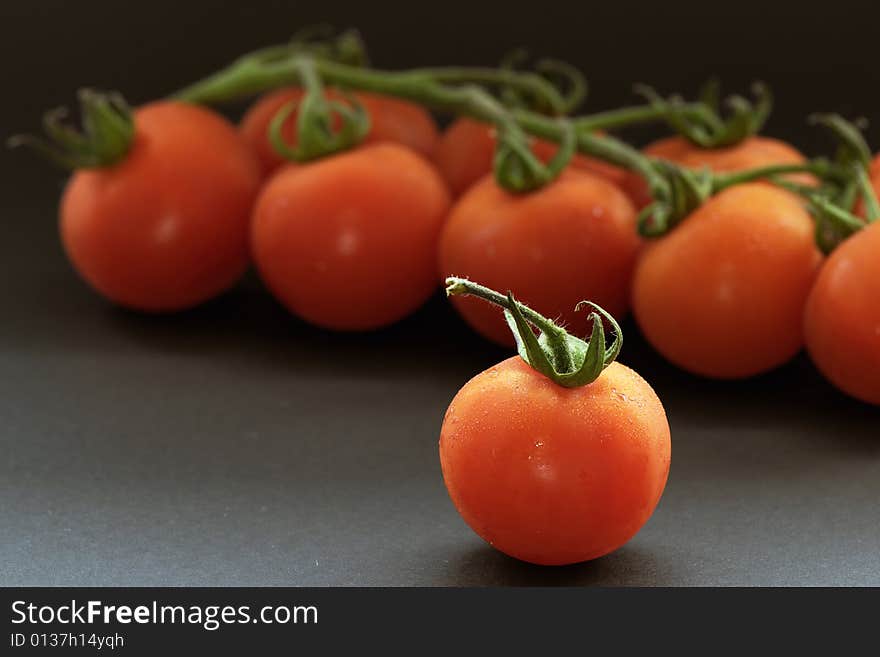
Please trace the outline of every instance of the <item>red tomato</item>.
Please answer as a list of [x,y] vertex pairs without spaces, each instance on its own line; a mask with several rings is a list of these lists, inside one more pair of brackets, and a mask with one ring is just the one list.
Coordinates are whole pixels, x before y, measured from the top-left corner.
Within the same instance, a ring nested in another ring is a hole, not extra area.
[[[392,141],[409,147],[428,158],[432,157],[439,135],[435,121],[428,112],[418,105],[397,99],[363,92],[352,94],[364,107],[370,115],[371,129],[365,141],[370,144],[381,141]],[[264,95],[252,105],[241,120],[240,130],[259,158],[264,174],[268,175],[288,161],[273,150],[268,138],[268,128],[273,118],[284,105],[293,100],[299,101],[303,95],[301,88],[284,88]],[[282,131],[286,143],[295,144],[297,138],[295,129],[297,113],[294,111],[283,124]],[[343,98],[339,92],[329,89],[326,94],[328,99],[339,100]]]
[[873,223],[849,238],[834,250],[821,269],[807,302],[805,314],[806,345],[813,361],[824,375],[836,386],[848,394],[869,403],[880,405],[880,223]]
[[251,231],[255,262],[266,285],[290,311],[316,325],[339,330],[367,330],[391,324],[417,309],[437,287],[436,254],[438,236],[450,205],[449,194],[440,176],[425,159],[405,147],[387,142],[368,146],[305,165],[284,167],[266,184],[257,201]]
[[477,181],[486,176],[492,169],[492,164],[495,148],[495,141],[492,127],[469,118],[459,118],[444,131],[439,139],[434,158],[438,168],[455,196],[460,196]]
[[[468,118],[459,118],[449,126],[439,139],[434,158],[441,173],[444,177],[455,195],[459,196],[481,179],[491,172],[495,147],[494,127]],[[627,172],[602,161],[579,154],[571,160],[572,167],[593,173],[621,186],[628,178]],[[545,162],[549,162],[558,150],[558,145],[551,142],[535,139],[532,148],[536,156]]]
[[[801,164],[806,162],[804,155],[787,143],[771,138],[760,136],[752,136],[735,145],[720,148],[708,149],[694,145],[681,136],[672,136],[653,143],[644,149],[644,153],[649,156],[670,161],[685,167],[697,169],[707,167],[715,173],[732,173],[765,166],[787,164]],[[648,189],[643,179],[632,172],[623,184],[626,191],[640,209],[649,204],[651,199]],[[786,178],[804,184],[813,184],[816,180],[808,174],[791,174]]]
[[259,186],[258,164],[231,124],[214,112],[184,103],[165,101],[148,104],[134,113],[135,137],[130,151],[122,162],[109,167],[77,171],[68,183],[61,202],[60,225],[63,244],[77,272],[99,292],[120,305],[144,311],[173,311],[193,306],[226,290],[241,276],[248,264],[248,231],[250,211]]
[[578,388],[563,388],[534,370],[520,358],[515,356],[477,375],[460,390],[446,412],[440,436],[439,449],[443,476],[451,498],[467,524],[495,548],[518,559],[544,565],[563,565],[597,558],[616,549],[634,536],[652,514],[664,489],[670,465],[670,432],[663,406],[650,386],[636,373],[624,366],[613,362],[595,382]]
[[[518,196],[504,191],[490,175],[472,188],[453,208],[444,228],[440,245],[440,267],[442,275],[467,277],[499,291],[516,290],[519,300],[552,319],[560,317],[576,336],[588,332],[587,314],[573,310],[578,302],[589,298],[616,317],[622,317],[628,309],[629,286],[641,243],[636,231],[634,209],[625,194],[605,180],[584,172],[569,170],[552,183],[533,193]],[[502,345],[513,345],[513,339],[500,310],[471,297],[453,297],[452,302],[468,323],[484,336]]]
[[802,321],[804,306],[822,257],[814,242],[813,222],[797,197],[770,185],[754,183],[729,188],[709,200],[667,235],[645,248],[636,269],[633,287],[633,312],[648,341],[671,362],[691,372],[710,377],[723,378],[748,377],[784,364],[799,351],[803,343]]

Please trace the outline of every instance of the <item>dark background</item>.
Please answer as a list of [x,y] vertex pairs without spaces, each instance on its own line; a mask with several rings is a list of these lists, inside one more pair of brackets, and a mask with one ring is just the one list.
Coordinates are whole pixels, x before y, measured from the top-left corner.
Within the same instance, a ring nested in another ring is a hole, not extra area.
[[[469,377],[507,355],[468,332],[439,295],[415,316],[390,329],[369,335],[336,335],[318,331],[285,314],[250,275],[237,289],[204,307],[174,316],[149,317],[114,309],[80,283],[63,257],[56,233],[56,207],[64,176],[26,154],[1,150],[0,341],[0,584],[154,585],[667,584],[880,584],[880,412],[845,398],[821,380],[804,356],[774,373],[743,383],[705,382],[677,371],[650,352],[629,322],[622,359],[652,382],[666,405],[673,433],[673,463],[667,490],[653,518],[631,543],[608,557],[580,566],[547,569],[521,564],[487,548],[461,521],[445,494],[435,450],[446,404]],[[78,86],[120,89],[133,104],[159,97],[225,64],[245,50],[280,41],[302,26],[324,21],[361,28],[375,65],[392,68],[441,63],[492,64],[514,45],[580,65],[592,82],[588,111],[632,102],[631,83],[645,81],[664,91],[693,92],[708,75],[719,74],[729,90],[745,91],[750,80],[763,79],[773,85],[778,105],[766,131],[813,152],[829,144],[804,123],[813,110],[832,110],[876,119],[868,137],[880,145],[876,60],[877,16],[871,2],[710,2],[403,3],[371,2],[163,2],[3,2],[0,8],[1,135],[37,128],[42,110],[71,101]]]

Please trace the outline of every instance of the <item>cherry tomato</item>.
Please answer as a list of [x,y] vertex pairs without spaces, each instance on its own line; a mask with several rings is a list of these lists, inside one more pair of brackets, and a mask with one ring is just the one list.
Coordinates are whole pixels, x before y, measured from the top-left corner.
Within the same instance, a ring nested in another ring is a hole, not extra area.
[[408,148],[388,142],[366,146],[308,164],[284,167],[269,180],[258,198],[253,218],[252,239],[255,262],[266,285],[290,311],[316,325],[339,330],[367,330],[391,324],[417,309],[437,286],[436,256],[437,240],[450,205],[449,194],[441,177],[426,160]]
[[807,301],[804,325],[808,352],[819,370],[837,387],[852,396],[869,403],[880,405],[880,223],[873,223],[850,237],[834,250],[822,267]]
[[[491,171],[495,147],[494,129],[489,125],[467,118],[459,118],[448,127],[441,136],[437,145],[434,159],[455,196],[459,196]],[[621,185],[629,179],[627,172],[602,161],[578,154],[571,161],[571,167],[591,172],[612,182]],[[551,142],[535,139],[532,148],[536,156],[545,162],[549,162],[558,150],[558,145]]]
[[[435,121],[427,111],[418,105],[397,99],[363,92],[352,94],[364,107],[370,115],[371,129],[365,141],[371,143],[382,141],[390,141],[408,146],[428,158],[432,157],[439,135]],[[268,137],[268,128],[273,118],[282,107],[291,101],[299,101],[304,94],[300,88],[284,88],[264,95],[252,105],[241,120],[240,129],[247,142],[251,145],[258,157],[265,175],[269,175],[286,162],[272,147]],[[295,110],[283,124],[282,131],[286,143],[296,144],[296,114]],[[329,99],[340,100],[343,96],[331,88],[326,94]]]
[[[628,310],[629,287],[641,242],[636,232],[634,207],[622,192],[606,180],[581,171],[567,170],[555,181],[535,192],[523,195],[512,194],[500,188],[490,174],[469,190],[454,206],[444,228],[440,245],[440,268],[443,276],[465,276],[498,290],[516,290],[522,302],[549,317],[558,318],[578,336],[588,331],[587,314],[574,311],[577,302],[586,299],[594,301],[616,317],[622,317]],[[484,336],[502,345],[513,345],[513,339],[500,311],[473,298],[454,297],[451,301],[469,324]]]
[[483,178],[491,171],[495,147],[492,127],[468,118],[458,118],[441,135],[435,153],[434,161],[455,196],[460,196],[477,181]]
[[876,194],[880,188],[880,155],[878,155],[872,160],[869,172],[869,176]]
[[231,124],[214,112],[187,104],[163,101],[147,105],[134,112],[135,136],[129,153],[118,165],[77,171],[68,183],[61,202],[60,227],[63,244],[77,272],[98,291],[119,305],[143,311],[173,311],[193,306],[223,292],[236,281],[248,266],[248,232],[250,211],[259,186],[259,170],[256,161]]
[[670,464],[670,432],[663,406],[650,386],[639,375],[621,364],[611,363],[593,383],[577,388],[563,388],[534,370],[519,357],[512,357],[476,376],[457,393],[446,413],[440,435],[439,450],[443,476],[451,498],[468,526],[495,548],[518,559],[544,565],[563,565],[597,558],[616,549],[635,535],[653,513],[665,486]]
[[[733,146],[711,149],[706,149],[692,144],[681,136],[672,136],[655,142],[644,149],[644,154],[660,159],[664,159],[683,166],[696,169],[707,167],[717,173],[732,173],[749,169],[772,165],[791,164],[802,164],[807,160],[801,153],[789,144],[772,138],[760,136],[752,136]],[[636,174],[628,174],[623,186],[640,210],[652,201],[644,180]],[[808,174],[791,174],[786,177],[795,182],[812,185],[816,180]]]
[[804,306],[822,257],[814,242],[813,222],[797,196],[763,183],[750,183],[729,188],[706,202],[666,236],[645,247],[636,270],[633,287],[633,312],[648,341],[671,362],[689,371],[709,377],[736,378],[751,376],[785,363],[799,351],[803,343],[802,319]]

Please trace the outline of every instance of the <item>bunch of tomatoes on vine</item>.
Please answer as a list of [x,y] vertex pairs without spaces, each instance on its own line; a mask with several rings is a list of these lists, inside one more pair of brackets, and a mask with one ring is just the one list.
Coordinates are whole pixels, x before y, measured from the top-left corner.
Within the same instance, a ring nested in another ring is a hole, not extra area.
[[[669,361],[694,375],[741,380],[782,366],[805,346],[818,369],[845,394],[880,406],[880,159],[874,158],[857,124],[834,114],[809,117],[837,144],[833,156],[809,159],[791,145],[760,133],[773,104],[767,87],[756,85],[753,97],[722,97],[713,83],[694,101],[640,87],[641,104],[593,114],[576,114],[587,90],[580,72],[564,62],[542,59],[526,70],[515,57],[498,67],[444,67],[386,71],[370,67],[357,32],[303,33],[288,43],[252,52],[170,97],[132,109],[119,94],[80,91],[82,130],[65,123],[63,110],[46,113],[45,138],[15,137],[73,172],[60,203],[61,238],[71,263],[87,284],[118,305],[144,312],[175,312],[223,294],[253,264],[266,287],[293,315],[333,331],[376,331],[414,313],[444,281],[455,308],[482,338],[518,349],[519,355],[480,374],[462,388],[447,412],[439,442],[443,474],[452,499],[474,531],[507,554],[538,563],[568,563],[601,556],[626,542],[650,516],[665,486],[670,457],[669,429],[661,403],[643,378],[615,361],[623,340],[618,322],[631,311],[646,340]],[[640,150],[613,136],[614,129],[645,123],[665,124],[673,134]],[[249,97],[257,97],[236,127],[211,107]],[[435,116],[451,119],[442,132]]]

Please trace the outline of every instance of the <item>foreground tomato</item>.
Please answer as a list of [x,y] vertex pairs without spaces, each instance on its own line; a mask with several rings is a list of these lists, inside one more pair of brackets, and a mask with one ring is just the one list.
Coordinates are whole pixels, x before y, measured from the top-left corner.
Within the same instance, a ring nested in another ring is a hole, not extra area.
[[812,220],[797,197],[762,182],[731,187],[706,202],[667,235],[646,247],[637,266],[633,286],[633,310],[638,323],[649,342],[671,362],[691,372],[715,378],[736,378],[752,376],[785,363],[799,351],[803,343],[802,321],[804,306],[822,257],[815,244]]
[[835,385],[846,393],[863,401],[880,405],[880,223],[873,223],[849,238],[834,250],[822,267],[808,299],[805,314],[806,345],[813,361],[824,375]]
[[[366,142],[392,141],[409,147],[428,158],[432,156],[439,136],[435,121],[428,112],[418,105],[397,99],[358,91],[354,96],[364,107],[370,116],[371,126]],[[285,88],[264,95],[254,103],[241,120],[240,127],[241,133],[257,154],[265,176],[268,175],[287,162],[272,147],[268,139],[268,128],[273,118],[285,104],[302,99],[303,93],[300,88]],[[285,143],[296,145],[295,129],[297,113],[293,112],[283,125],[282,132]],[[334,90],[328,90],[327,95],[329,99],[339,100],[343,96]]]
[[[737,144],[721,148],[707,149],[692,144],[683,137],[673,136],[654,142],[644,149],[645,154],[653,157],[667,160],[685,167],[696,169],[707,167],[715,173],[732,173],[765,166],[789,164],[803,164],[806,160],[803,154],[789,144],[776,139],[760,136],[749,137]],[[635,174],[629,174],[623,186],[638,208],[644,207],[650,203],[651,198],[644,180]],[[811,184],[815,180],[808,174],[789,174],[788,179],[805,184]]]
[[252,227],[252,241],[256,265],[267,286],[290,311],[317,325],[338,330],[367,330],[391,324],[417,309],[436,288],[436,249],[440,230],[450,204],[448,192],[440,176],[427,161],[409,149],[390,143],[370,145],[308,164],[282,168],[265,186],[256,204]]
[[443,476],[451,499],[467,524],[493,547],[513,557],[536,564],[559,565],[591,560],[613,551],[634,536],[652,514],[664,489],[670,466],[670,432],[663,406],[649,384],[629,368],[612,361],[591,383],[567,388],[535,370],[520,355],[506,360],[475,376],[458,392],[445,414],[438,445]]
[[76,270],[99,292],[120,305],[144,311],[173,311],[196,305],[226,290],[241,276],[248,264],[248,232],[250,211],[259,186],[259,170],[256,161],[231,124],[210,110],[175,102],[155,102],[134,112],[135,134],[129,151],[121,162],[104,168],[80,170],[69,181],[60,205],[62,242]]
[[[492,288],[518,290],[524,302],[549,317],[559,317],[577,333],[587,330],[584,314],[574,312],[575,303],[585,298],[592,299],[618,318],[627,313],[630,282],[641,242],[635,227],[635,210],[622,192],[605,180],[584,172],[569,170],[544,188],[528,194],[517,195],[504,191],[490,175],[472,188],[453,208],[444,228],[440,245],[440,269],[444,276],[465,276],[482,281]],[[455,306],[470,325],[487,338],[504,345],[513,345],[513,340],[500,311],[470,298],[455,298]]]
[[[438,142],[434,159],[441,173],[456,197],[462,194],[491,171],[495,148],[495,139],[492,126],[467,118],[459,118],[444,131]],[[569,166],[593,173],[614,183],[621,185],[630,178],[627,172],[599,160],[576,154]],[[531,148],[536,156],[548,163],[556,153],[558,146],[550,142],[535,139]]]

